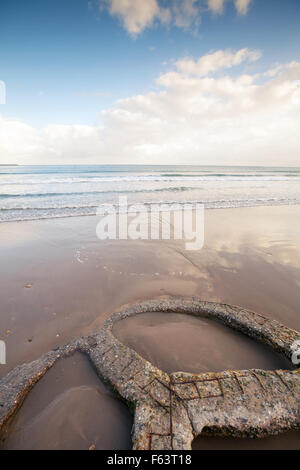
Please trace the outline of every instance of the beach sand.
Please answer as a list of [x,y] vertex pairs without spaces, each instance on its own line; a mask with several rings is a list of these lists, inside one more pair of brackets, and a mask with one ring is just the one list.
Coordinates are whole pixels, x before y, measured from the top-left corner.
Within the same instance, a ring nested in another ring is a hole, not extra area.
[[[128,240],[100,241],[96,236],[97,217],[83,217],[21,222],[0,223],[0,296],[1,302],[0,339],[5,340],[7,347],[7,365],[0,365],[0,376],[19,364],[33,360],[43,353],[76,337],[90,333],[100,328],[108,316],[125,304],[165,295],[197,296],[201,299],[239,305],[280,321],[290,327],[300,330],[300,206],[295,206],[264,207],[205,210],[205,246],[200,251],[185,251],[183,241],[132,241]],[[196,367],[195,354],[195,341],[189,342],[190,319],[186,317],[187,324],[180,348],[184,348],[184,354],[176,354],[176,364],[179,368]],[[281,359],[268,356],[251,344],[252,357],[255,368],[273,364],[277,367]],[[212,357],[216,370],[222,370],[230,356],[224,361],[224,355],[232,340],[229,332],[222,351]],[[171,337],[174,332],[174,321],[170,328],[164,320],[164,332]],[[239,358],[239,367],[248,367],[246,353]],[[240,338],[234,344],[234,348],[244,347]],[[215,332],[213,327],[209,330],[213,340]],[[212,363],[206,361],[206,368]]]
[[66,450],[71,449],[86,450],[92,447],[98,450],[105,449],[127,450],[131,448],[130,434],[133,422],[132,417],[126,405],[116,398],[101,381],[93,370],[87,358],[82,354],[76,353],[72,356],[64,359],[60,359],[36,385],[25,401],[21,410],[13,421],[3,444],[4,449]]

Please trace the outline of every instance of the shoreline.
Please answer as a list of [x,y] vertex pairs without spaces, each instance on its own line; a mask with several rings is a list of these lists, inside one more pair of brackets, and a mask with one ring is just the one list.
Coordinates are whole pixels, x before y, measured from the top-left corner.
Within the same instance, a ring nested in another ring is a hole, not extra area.
[[[159,204],[166,205],[179,204],[177,205],[192,204],[201,204],[204,206],[204,210],[212,210],[235,209],[249,208],[264,207],[270,207],[293,206],[300,206],[300,201],[287,202],[270,204],[262,203],[264,204],[254,204],[235,206],[226,206],[222,207],[208,206],[206,207],[205,203],[194,201],[181,202],[175,201],[169,202],[162,202],[158,203]],[[36,218],[28,219],[22,219],[0,220],[0,225],[4,223],[29,222],[50,220],[75,218],[86,217],[97,217],[96,213],[91,214],[85,214],[65,215],[61,215],[48,217],[48,216]],[[143,205],[147,206],[153,204],[157,204],[154,200],[153,202],[144,202]],[[129,203],[129,206],[133,206],[141,203]],[[117,203],[112,203],[111,205],[117,206]],[[92,206],[93,207],[98,208],[100,205]],[[130,216],[130,211],[126,213]],[[118,212],[115,214],[119,214]]]

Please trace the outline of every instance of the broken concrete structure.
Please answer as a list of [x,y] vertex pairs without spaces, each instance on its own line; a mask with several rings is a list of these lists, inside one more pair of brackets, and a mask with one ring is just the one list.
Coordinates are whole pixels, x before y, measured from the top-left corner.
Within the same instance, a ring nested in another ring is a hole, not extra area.
[[194,438],[205,431],[224,435],[262,437],[293,429],[300,429],[300,369],[267,371],[256,369],[204,373],[195,375],[183,372],[168,374],[160,370],[117,339],[112,332],[115,323],[130,316],[148,312],[172,312],[212,318],[265,343],[276,351],[291,359],[293,351],[292,345],[300,339],[300,333],[290,329],[275,321],[239,307],[203,301],[193,298],[164,297],[130,306],[111,316],[106,322],[101,331],[87,337],[80,338],[60,348],[49,352],[36,361],[18,366],[0,380],[0,430],[4,430],[33,386],[59,358],[80,351],[87,354],[100,377],[110,384],[121,399],[125,400],[134,413],[133,448],[158,450],[169,449],[191,449],[191,444]]

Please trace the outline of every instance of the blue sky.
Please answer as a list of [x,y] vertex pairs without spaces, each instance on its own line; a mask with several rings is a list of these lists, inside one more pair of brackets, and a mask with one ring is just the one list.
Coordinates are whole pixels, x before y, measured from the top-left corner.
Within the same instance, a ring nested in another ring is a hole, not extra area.
[[223,15],[216,15],[211,12],[204,12],[197,32],[176,27],[166,27],[158,24],[145,30],[134,39],[122,26],[119,19],[110,15],[108,11],[100,11],[96,1],[89,4],[87,0],[35,1],[21,1],[1,0],[0,39],[2,46],[0,52],[0,77],[7,85],[7,104],[3,112],[7,115],[18,117],[35,126],[42,126],[50,123],[63,124],[94,124],[98,112],[120,98],[146,92],[154,87],[154,79],[168,68],[169,63],[189,54],[196,58],[212,50],[247,47],[264,50],[264,59],[259,66],[265,67],[277,62],[300,60],[300,0],[255,0],[246,16],[237,16],[233,3],[227,3]]
[[[247,14],[238,14],[233,0],[225,0],[222,13],[214,12],[212,8],[208,9],[207,0],[188,0],[197,11],[199,22],[190,17],[188,27],[177,27],[173,17],[164,23],[156,16],[137,34],[130,32],[124,23],[124,15],[114,13],[111,4],[121,5],[123,0],[104,0],[99,4],[97,0],[23,1],[2,0],[0,8],[0,79],[6,83],[6,105],[0,105],[0,114],[5,118],[15,118],[38,131],[49,125],[66,126],[78,125],[93,126],[106,125],[100,112],[116,106],[117,100],[162,90],[156,81],[158,77],[174,69],[176,61],[189,56],[196,61],[201,57],[218,50],[229,50],[236,51],[244,48],[262,51],[262,57],[253,63],[243,63],[229,72],[232,78],[240,73],[261,74],[278,64],[300,61],[300,0],[253,0],[249,2]],[[173,8],[175,0],[159,0],[161,8]],[[260,83],[265,79],[261,75]],[[209,0],[213,3],[220,0]]]

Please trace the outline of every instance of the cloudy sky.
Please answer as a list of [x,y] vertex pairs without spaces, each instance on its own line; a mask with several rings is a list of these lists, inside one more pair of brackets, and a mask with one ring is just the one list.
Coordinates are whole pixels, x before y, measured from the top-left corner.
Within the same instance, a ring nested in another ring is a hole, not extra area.
[[64,0],[22,1],[0,0],[0,125],[0,163],[39,164],[100,163],[197,164],[300,165],[300,0]]

